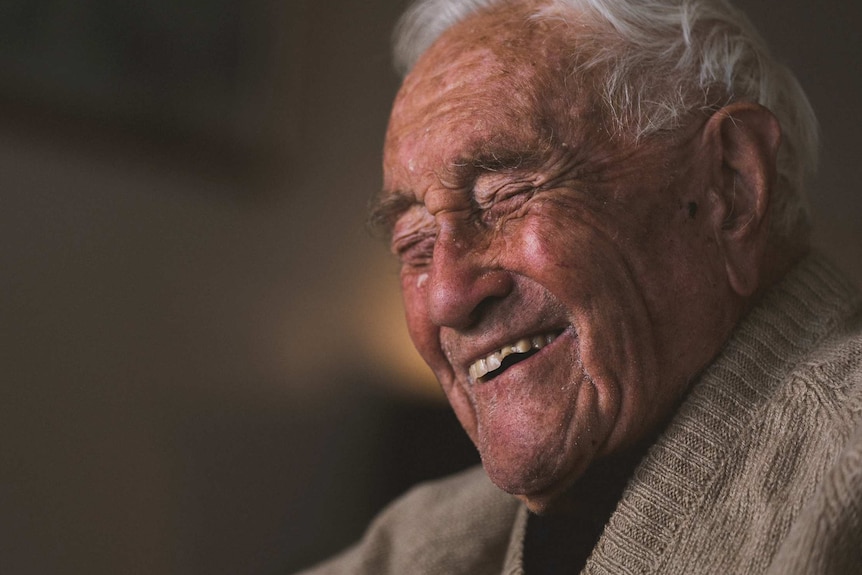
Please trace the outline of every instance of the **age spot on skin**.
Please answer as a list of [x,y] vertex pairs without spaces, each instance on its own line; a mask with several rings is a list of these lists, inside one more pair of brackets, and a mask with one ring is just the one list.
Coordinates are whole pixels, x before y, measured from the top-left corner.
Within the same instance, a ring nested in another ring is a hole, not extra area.
[[695,202],[690,202],[688,205],[688,212],[690,219],[694,219],[697,213],[698,209],[698,204]]

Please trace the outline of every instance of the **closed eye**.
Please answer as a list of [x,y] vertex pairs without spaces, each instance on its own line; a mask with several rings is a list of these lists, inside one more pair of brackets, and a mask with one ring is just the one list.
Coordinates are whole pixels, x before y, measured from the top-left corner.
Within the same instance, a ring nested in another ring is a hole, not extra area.
[[535,190],[533,188],[518,191],[496,200],[481,212],[481,219],[483,224],[490,227],[499,224],[509,217],[519,215],[526,204],[533,196]]
[[391,240],[391,250],[399,260],[402,266],[417,267],[429,266],[432,255],[437,234],[437,226],[434,219],[421,204],[414,204],[399,217],[395,223]]
[[433,256],[436,234],[418,234],[413,236],[406,238],[393,244],[393,251],[398,258],[403,267],[418,268],[427,267],[431,263]]

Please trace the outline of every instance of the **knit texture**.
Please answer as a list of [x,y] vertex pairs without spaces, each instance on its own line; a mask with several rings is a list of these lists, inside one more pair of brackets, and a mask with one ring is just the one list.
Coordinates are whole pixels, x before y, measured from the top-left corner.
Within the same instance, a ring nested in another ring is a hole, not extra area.
[[519,502],[493,485],[479,466],[446,479],[418,486],[387,508],[371,525],[362,541],[330,562],[310,571],[306,575],[390,574],[419,575],[448,575],[460,573],[474,575],[496,575],[500,573],[515,518],[520,506]]
[[[803,260],[740,324],[716,361],[699,377],[674,419],[638,467],[583,571],[587,574],[728,573],[848,574],[862,572],[862,319],[859,294],[851,284],[818,257]],[[515,499],[497,490],[478,469],[412,490],[379,517],[358,545],[307,575],[381,574],[523,574],[522,554],[527,511]]]
[[[703,375],[671,424],[637,471],[587,565],[584,573],[765,573],[774,561],[783,565],[789,561],[776,554],[807,502],[818,507],[817,499],[838,484],[823,477],[836,466],[844,450],[859,450],[848,440],[859,425],[862,383],[862,342],[858,294],[846,281],[820,260],[812,258],[802,264],[764,300],[738,328],[719,358]],[[811,511],[811,518],[834,522],[833,512],[820,506]],[[785,550],[812,557],[826,550],[809,546],[805,549]],[[847,497],[857,499],[862,491],[842,491]],[[862,543],[859,531],[853,536],[858,546]],[[809,544],[817,540],[809,534]]]

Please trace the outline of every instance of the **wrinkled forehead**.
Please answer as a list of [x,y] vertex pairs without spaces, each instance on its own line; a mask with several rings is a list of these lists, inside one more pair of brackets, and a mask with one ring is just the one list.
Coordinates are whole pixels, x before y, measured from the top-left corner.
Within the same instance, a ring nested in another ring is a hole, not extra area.
[[528,10],[522,2],[494,7],[470,16],[446,30],[419,59],[410,74],[406,77],[395,106],[402,100],[421,101],[423,95],[469,92],[479,84],[489,84],[495,81],[519,82],[529,78],[535,74],[552,47],[553,38],[534,17],[535,9]]
[[570,34],[562,33],[561,24],[534,18],[535,6],[519,3],[504,5],[472,16],[450,28],[428,49],[405,80],[394,104],[384,152],[388,166],[410,163],[413,150],[420,140],[424,151],[451,149],[452,140],[457,137],[459,146],[466,150],[508,143],[494,140],[525,140],[520,143],[512,141],[507,144],[516,147],[557,128],[548,124],[570,117],[573,109],[583,109],[583,92],[576,81],[567,86],[574,47]]

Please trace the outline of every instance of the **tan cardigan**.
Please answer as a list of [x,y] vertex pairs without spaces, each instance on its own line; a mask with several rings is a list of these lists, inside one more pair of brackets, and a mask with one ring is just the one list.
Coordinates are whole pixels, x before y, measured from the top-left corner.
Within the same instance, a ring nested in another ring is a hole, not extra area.
[[[589,574],[637,574],[768,573],[773,574],[862,573],[862,317],[859,294],[854,287],[819,258],[807,258],[742,322],[718,359],[704,372],[670,425],[639,465],[582,572]],[[419,486],[388,507],[373,523],[360,543],[307,575],[367,574],[372,575],[512,575],[524,573],[521,558],[527,513],[520,503],[491,484],[479,467],[443,480]]]

